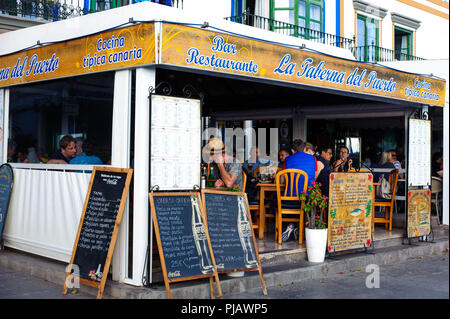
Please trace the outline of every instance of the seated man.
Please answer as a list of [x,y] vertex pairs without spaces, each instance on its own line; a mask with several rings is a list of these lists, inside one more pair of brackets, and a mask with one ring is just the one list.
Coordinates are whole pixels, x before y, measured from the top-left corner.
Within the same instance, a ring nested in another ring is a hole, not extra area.
[[221,140],[217,138],[211,138],[208,143],[203,149],[203,152],[209,153],[211,165],[213,165],[215,172],[214,176],[219,176],[214,185],[216,187],[232,187],[236,184],[241,190],[243,186],[242,171],[242,166],[237,160],[226,153],[225,146]]
[[59,145],[60,147],[61,148],[52,155],[47,163],[50,164],[69,164],[70,160],[74,158],[76,154],[76,147],[75,140],[72,136],[68,135],[66,135],[61,138]]
[[[299,169],[303,171],[307,174],[308,178],[308,182],[307,187],[312,186],[312,183],[315,179],[316,161],[314,156],[305,152],[304,151],[306,143],[299,139],[293,141],[291,149],[293,154],[285,159],[285,169]],[[308,191],[305,189],[303,189],[304,182],[304,178],[300,176],[298,183],[298,191],[301,192]]]

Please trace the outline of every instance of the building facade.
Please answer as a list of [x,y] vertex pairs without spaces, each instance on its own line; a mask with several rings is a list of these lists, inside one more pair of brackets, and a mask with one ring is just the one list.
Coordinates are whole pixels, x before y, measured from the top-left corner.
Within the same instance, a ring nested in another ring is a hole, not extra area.
[[[179,97],[189,84],[205,95],[202,115],[213,118],[218,128],[226,121],[239,121],[264,123],[285,125],[289,138],[308,139],[308,129],[331,122],[313,122],[325,119],[340,120],[337,124],[351,127],[370,125],[380,131],[389,128],[394,138],[396,125],[401,127],[402,138],[394,143],[383,141],[384,145],[406,145],[406,119],[416,111],[441,113],[442,132],[448,132],[448,123],[442,122],[442,110],[448,110],[448,84],[427,72],[419,72],[411,66],[404,66],[404,73],[394,68],[408,58],[418,65],[425,61],[411,59],[417,55],[431,63],[438,58],[448,59],[448,36],[424,47],[419,43],[432,35],[422,33],[426,15],[432,16],[442,30],[448,30],[448,4],[440,1],[385,1],[396,8],[379,7],[384,2],[340,1],[185,1],[161,5],[149,2],[106,8],[101,12],[82,14],[58,20],[0,35],[0,100],[3,136],[1,151],[2,161],[11,163],[15,170],[15,186],[10,208],[12,212],[5,229],[6,244],[14,248],[65,261],[70,257],[73,241],[89,179],[89,172],[79,173],[72,170],[89,171],[89,167],[43,164],[57,147],[60,136],[67,134],[97,139],[97,153],[104,163],[119,167],[133,167],[135,171],[131,197],[120,231],[113,262],[113,279],[140,286],[148,250],[153,245],[148,205],[150,165],[148,96],[150,88],[159,88],[162,83],[170,83]],[[8,159],[9,139],[13,139],[30,154],[30,147],[37,153],[37,162],[22,163],[20,158]],[[416,81],[429,84],[433,99],[408,95],[403,90]],[[367,87],[361,87],[362,70],[367,70]],[[444,204],[444,222],[448,222],[448,198]],[[448,179],[448,152],[443,174]],[[217,53],[221,55],[213,66],[212,56]],[[39,19],[21,15],[21,19]],[[381,64],[392,61],[388,68]]]

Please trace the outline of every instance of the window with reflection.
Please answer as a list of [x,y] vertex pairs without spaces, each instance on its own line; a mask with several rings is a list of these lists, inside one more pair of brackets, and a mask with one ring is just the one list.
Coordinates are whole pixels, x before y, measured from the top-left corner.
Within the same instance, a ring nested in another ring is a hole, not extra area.
[[[9,137],[8,162],[23,163],[47,163],[52,154],[60,150],[60,141],[63,136],[69,135],[77,139],[77,143],[86,141],[84,152],[97,157],[105,164],[110,164],[111,156],[114,77],[114,71],[68,78],[18,86],[10,88],[9,119]],[[82,153],[77,149],[77,156]]]
[[379,46],[379,21],[362,15],[357,14],[356,35],[356,58],[361,61],[370,62],[378,61],[380,53],[381,48]]

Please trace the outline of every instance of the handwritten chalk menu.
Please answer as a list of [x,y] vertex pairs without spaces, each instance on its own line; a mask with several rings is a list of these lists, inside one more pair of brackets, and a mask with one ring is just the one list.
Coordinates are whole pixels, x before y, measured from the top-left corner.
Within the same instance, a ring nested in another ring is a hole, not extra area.
[[255,245],[253,241],[253,233],[244,196],[240,195],[236,195],[230,192],[203,192],[207,223],[216,262],[219,271],[239,269],[250,269],[258,267]]
[[411,119],[409,121],[408,168],[408,186],[424,186],[431,185],[431,121],[427,120]]
[[[204,222],[201,206],[199,194],[191,191],[186,193],[153,193],[149,194],[155,231],[166,288],[169,298],[171,298],[169,283],[174,282],[215,276],[219,288],[217,271],[211,248],[208,232]],[[222,295],[220,289],[218,294]]]
[[3,229],[5,224],[6,216],[8,210],[9,204],[13,183],[13,172],[12,167],[8,164],[4,164],[0,166],[0,244],[2,241],[2,237]]
[[211,244],[218,270],[224,273],[229,272],[258,270],[259,272],[264,294],[267,293],[263,277],[257,248],[248,207],[248,201],[245,193],[228,192],[211,190],[202,190],[202,199],[206,216],[207,225],[211,241]]
[[431,230],[430,226],[431,218],[431,194],[430,190],[408,190],[408,201],[407,224],[407,232],[408,238],[418,237],[423,236],[429,235]]
[[[81,283],[93,286],[99,288],[99,290],[97,298],[101,298],[109,269],[111,259],[123,212],[132,174],[133,169],[127,169],[104,167],[94,167],[91,178],[77,235],[75,242],[70,265],[74,271],[73,276],[78,276]],[[67,273],[63,293],[67,292],[67,277],[72,274]]]
[[200,100],[170,97],[166,96],[152,95],[151,100],[151,179],[150,181],[151,187],[158,185],[160,190],[192,190],[195,185],[200,185],[201,142],[201,111]]
[[373,177],[371,173],[331,173],[330,177],[328,226],[328,251],[330,252],[367,247],[371,246],[373,206]]

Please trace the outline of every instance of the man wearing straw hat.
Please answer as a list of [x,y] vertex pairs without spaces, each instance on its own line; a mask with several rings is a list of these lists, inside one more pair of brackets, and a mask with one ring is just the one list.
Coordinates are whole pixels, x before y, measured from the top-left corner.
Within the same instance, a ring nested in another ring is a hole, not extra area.
[[215,173],[219,173],[220,178],[215,182],[215,187],[232,187],[235,185],[239,186],[240,189],[242,189],[242,168],[240,163],[234,158],[227,154],[225,146],[221,139],[213,137],[209,141],[208,143],[203,149],[205,156],[209,156],[208,161],[214,163]]

